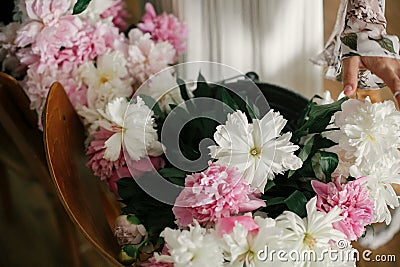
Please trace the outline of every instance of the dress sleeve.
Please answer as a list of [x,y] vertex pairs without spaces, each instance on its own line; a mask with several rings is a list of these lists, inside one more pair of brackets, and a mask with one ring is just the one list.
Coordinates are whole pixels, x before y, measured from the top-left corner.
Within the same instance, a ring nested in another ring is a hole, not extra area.
[[[386,34],[386,20],[384,14],[385,4],[385,0],[341,0],[334,30],[327,43],[323,52],[310,60],[316,64],[327,67],[326,74],[326,78],[335,79],[341,81],[342,75],[342,60],[351,56],[368,56],[387,57],[400,59],[399,52],[399,40],[397,36]],[[385,86],[382,80],[373,74],[368,70],[360,70],[358,87],[362,89],[377,89]]]

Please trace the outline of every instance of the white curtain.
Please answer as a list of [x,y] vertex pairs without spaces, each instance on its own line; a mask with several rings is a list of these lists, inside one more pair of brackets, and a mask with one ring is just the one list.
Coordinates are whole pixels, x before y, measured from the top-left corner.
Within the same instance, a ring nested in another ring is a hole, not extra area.
[[258,73],[262,81],[280,85],[298,92],[308,97],[320,92],[322,88],[322,70],[318,67],[311,64],[309,58],[321,51],[323,47],[323,0],[317,0],[181,0],[153,1],[158,9],[172,11],[185,21],[189,29],[188,48],[182,59],[183,62],[194,61],[212,61],[226,64],[237,69],[242,72],[254,71]]

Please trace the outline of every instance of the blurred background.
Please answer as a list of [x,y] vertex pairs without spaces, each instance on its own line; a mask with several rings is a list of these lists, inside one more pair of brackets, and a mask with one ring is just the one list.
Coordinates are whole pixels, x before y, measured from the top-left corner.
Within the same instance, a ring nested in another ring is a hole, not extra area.
[[[25,177],[31,175],[29,170],[17,170],[0,165],[0,172],[0,200],[0,266],[66,266],[63,257],[65,236],[61,235],[56,222],[56,216],[49,203],[49,198],[56,197],[47,195],[37,182]],[[301,63],[309,66],[313,73],[317,72],[316,80],[310,85],[307,77],[297,73],[292,77],[300,77],[298,80],[287,78],[291,71],[288,71],[285,79],[274,79],[279,73],[268,79],[268,73],[264,78],[262,75],[262,81],[275,83],[279,83],[287,88],[299,91],[309,96],[319,91],[329,90],[335,98],[340,92],[342,87],[340,83],[322,79],[322,70],[313,66],[307,59],[308,55],[304,58],[299,59],[305,62]],[[340,0],[323,0],[317,8],[324,9],[319,13],[324,15],[313,19],[324,24],[317,25],[321,30],[323,35],[315,37],[320,42],[314,46],[313,50],[323,47],[322,41],[329,37],[335,21]],[[81,266],[108,266],[107,264],[78,232],[75,232],[81,258]],[[386,0],[386,17],[388,21],[388,33],[400,35],[400,0]],[[23,164],[22,156],[17,153],[12,143],[2,142],[0,149],[0,159]],[[138,0],[126,0],[131,17],[131,23],[137,23],[144,11],[144,4],[148,1]],[[5,24],[9,23],[12,19],[13,1],[3,0],[0,12],[0,20]],[[158,12],[163,10],[174,11],[173,3],[178,2],[174,0],[163,1],[152,0]],[[252,66],[251,64],[262,59],[257,59],[245,63],[246,68],[244,72],[253,70],[258,71],[263,70],[262,64],[258,63]],[[386,88],[379,91],[383,98],[390,98],[390,91]],[[302,87],[309,85],[312,91],[302,91],[295,87]],[[5,138],[4,129],[0,128],[0,138]],[[218,59],[218,55],[206,55],[214,59]],[[391,243],[391,247],[400,247],[398,243]],[[12,199],[7,204],[3,199]],[[295,62],[285,64],[296,66]],[[12,178],[8,180],[4,179],[6,175]],[[229,60],[229,55],[225,55],[224,59]],[[280,27],[278,22],[274,27]],[[185,56],[182,60],[189,60]],[[267,0],[277,2],[279,0]],[[273,19],[279,21],[279,17]],[[210,42],[214,41],[210,36]],[[271,62],[269,66],[275,66]],[[281,73],[285,70],[277,70]]]

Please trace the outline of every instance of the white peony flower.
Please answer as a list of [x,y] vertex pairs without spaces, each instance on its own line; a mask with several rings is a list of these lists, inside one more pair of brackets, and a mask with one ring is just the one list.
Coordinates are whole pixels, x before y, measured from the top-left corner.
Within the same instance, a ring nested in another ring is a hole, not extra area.
[[158,156],[162,154],[162,145],[158,140],[157,131],[153,128],[154,124],[152,116],[153,116],[153,112],[148,108],[140,97],[137,97],[136,102],[130,104],[126,98],[117,98],[115,99],[107,105],[105,112],[101,112],[106,119],[113,123],[112,124],[111,130],[115,132],[105,143],[105,148],[104,158],[110,161],[114,161],[119,158],[122,146],[124,147],[132,160],[138,160],[148,154],[152,156]]
[[290,143],[291,133],[280,134],[287,121],[277,112],[271,110],[260,120],[254,119],[252,124],[248,123],[246,116],[243,112],[237,111],[232,114],[228,114],[226,125],[219,125],[214,135],[214,139],[218,145],[209,147],[211,156],[216,159],[218,164],[237,167],[243,174],[245,181],[249,184],[263,192],[268,180],[274,179],[274,174],[281,173],[287,170],[294,170],[302,167],[302,160],[292,153],[300,147]]
[[215,235],[214,231],[211,229],[207,231],[206,229],[201,227],[196,221],[194,226],[189,226],[189,230],[175,230],[167,228],[159,235],[164,238],[164,239],[170,255],[161,255],[155,254],[156,260],[162,262],[170,262],[176,267],[216,267],[223,266],[223,254],[218,244],[218,240]]
[[327,134],[327,137],[334,141],[339,143],[339,146],[347,152],[347,158],[352,154],[356,157],[356,165],[371,163],[378,161],[382,155],[386,154],[400,147],[400,112],[397,111],[392,101],[386,101],[382,103],[377,103],[371,104],[368,98],[365,102],[351,99],[342,104],[342,111],[335,113],[335,125],[341,128],[339,131],[335,131]]
[[307,249],[311,249],[311,250],[330,247],[329,240],[335,240],[346,239],[346,236],[341,232],[333,228],[332,223],[339,221],[343,218],[340,215],[341,211],[339,207],[335,207],[328,213],[318,211],[316,208],[316,197],[314,197],[306,204],[307,213],[307,217],[303,219],[296,214],[290,211],[286,211],[276,218],[277,226],[285,230],[283,244],[289,248],[297,249],[299,251]]
[[273,261],[265,260],[258,258],[259,251],[264,250],[266,246],[270,249],[277,249],[281,235],[281,229],[277,228],[274,220],[270,218],[262,218],[258,216],[254,218],[255,223],[259,226],[258,233],[249,233],[247,229],[240,223],[236,222],[232,232],[229,234],[224,234],[221,240],[220,239],[221,246],[224,252],[225,259],[230,262],[228,266],[236,266],[241,267],[245,266],[252,267],[275,266]]
[[172,104],[178,105],[184,101],[181,96],[179,87],[173,74],[169,71],[163,71],[154,75],[144,84],[139,88],[139,92],[143,94],[147,95],[151,97],[157,101],[162,111],[167,111],[167,112],[171,110],[169,105]]
[[373,164],[364,164],[360,166],[352,166],[350,169],[350,174],[354,177],[368,176],[363,185],[370,191],[370,197],[374,204],[375,209],[375,222],[386,222],[386,224],[390,224],[391,220],[391,214],[389,208],[393,209],[400,206],[399,199],[391,184],[400,184],[400,152],[395,151]]
[[[316,256],[320,258],[324,250],[335,249],[334,244],[339,241],[347,241],[346,236],[340,231],[333,228],[332,223],[339,221],[343,218],[340,215],[341,211],[339,207],[335,207],[328,213],[317,211],[316,206],[316,197],[314,197],[306,204],[307,213],[307,217],[303,219],[296,214],[290,211],[286,211],[281,215],[276,218],[277,227],[281,228],[283,232],[282,240],[283,248],[288,251],[295,250],[301,255],[303,255],[305,251],[314,251]],[[354,261],[348,262],[348,259],[344,259],[344,261],[332,262],[330,258],[326,255],[323,262],[319,261],[310,261],[305,258],[298,261],[290,262],[295,266],[346,266],[345,265],[355,266]]]
[[132,85],[132,79],[128,78],[128,72],[126,66],[127,62],[122,52],[117,51],[103,54],[97,58],[96,66],[91,62],[84,63],[78,70],[79,75],[88,88],[87,94],[88,102],[88,107],[92,109],[104,109],[108,102],[109,102],[116,97],[129,97],[133,92]]

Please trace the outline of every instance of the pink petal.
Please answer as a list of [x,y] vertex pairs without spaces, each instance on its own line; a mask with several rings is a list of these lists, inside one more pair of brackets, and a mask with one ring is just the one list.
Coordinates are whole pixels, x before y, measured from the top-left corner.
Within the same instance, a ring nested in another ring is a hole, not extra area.
[[156,17],[156,13],[154,8],[152,4],[148,2],[148,3],[145,4],[145,9],[147,14],[145,15],[149,14],[147,15],[151,17],[149,18],[153,18]]
[[37,36],[43,28],[44,27],[41,23],[34,21],[32,21],[19,29],[17,32],[17,36],[16,37],[15,42],[18,47],[24,47],[28,45],[29,44],[33,43]]
[[314,190],[317,194],[319,196],[326,198],[328,195],[329,189],[328,191],[329,185],[327,184],[316,180],[312,180],[311,183],[312,186]]
[[249,233],[258,231],[259,226],[256,224],[251,216],[236,216],[232,217],[220,218],[216,226],[218,236],[221,237],[225,234],[229,234],[232,232],[236,222],[242,225],[247,229]]
[[245,202],[240,205],[239,210],[240,213],[244,213],[253,211],[261,207],[265,207],[266,205],[266,204],[263,200],[259,199],[255,199],[248,202]]

